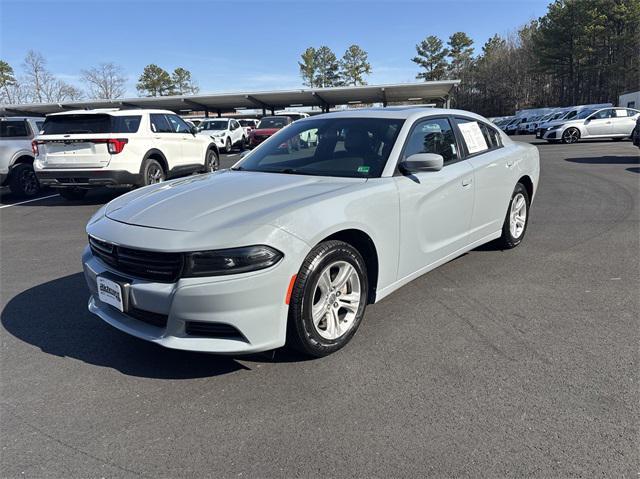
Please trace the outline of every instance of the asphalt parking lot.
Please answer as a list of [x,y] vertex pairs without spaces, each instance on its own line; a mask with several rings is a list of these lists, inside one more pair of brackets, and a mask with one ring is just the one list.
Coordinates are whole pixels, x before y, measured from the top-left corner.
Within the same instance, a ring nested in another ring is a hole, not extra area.
[[[284,352],[241,358],[229,358],[167,350],[120,333],[86,311],[88,294],[81,273],[80,254],[86,242],[85,222],[100,205],[117,195],[116,191],[92,192],[85,201],[73,205],[56,196],[22,204],[4,194],[0,211],[1,245],[1,477],[493,477],[516,476],[561,477],[637,477],[640,470],[639,437],[640,243],[640,154],[630,142],[586,141],[573,145],[549,145],[528,137],[516,138],[538,144],[543,170],[526,238],[520,247],[506,252],[485,245],[416,280],[369,309],[357,336],[344,350],[321,360],[306,361]],[[221,161],[225,168],[238,156]]]

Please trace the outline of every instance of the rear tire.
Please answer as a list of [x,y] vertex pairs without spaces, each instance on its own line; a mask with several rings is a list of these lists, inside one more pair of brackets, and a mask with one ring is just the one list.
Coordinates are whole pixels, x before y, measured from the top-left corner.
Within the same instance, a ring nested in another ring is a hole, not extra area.
[[321,357],[332,353],[344,347],[351,339],[359,327],[365,312],[368,296],[368,280],[365,262],[359,252],[351,245],[341,241],[331,240],[319,244],[308,254],[297,275],[291,295],[290,300],[286,345],[308,356]]
[[215,171],[219,169],[219,158],[217,154],[214,149],[209,149],[206,154],[205,161],[204,169],[205,173],[209,173]]
[[84,199],[88,192],[88,190],[74,187],[68,188],[62,188],[58,190],[59,195],[65,199],[71,201],[78,201]]
[[529,215],[530,199],[527,190],[523,184],[518,183],[513,192],[506,215],[502,230],[502,235],[497,242],[504,249],[510,249],[514,248],[520,244],[525,235],[529,219]]
[[19,196],[26,197],[33,197],[39,192],[40,186],[32,165],[24,163],[20,163],[11,170],[9,182],[9,187],[11,192]]
[[162,182],[166,179],[166,174],[161,164],[157,160],[153,159],[147,159],[142,170],[142,185],[145,186]]

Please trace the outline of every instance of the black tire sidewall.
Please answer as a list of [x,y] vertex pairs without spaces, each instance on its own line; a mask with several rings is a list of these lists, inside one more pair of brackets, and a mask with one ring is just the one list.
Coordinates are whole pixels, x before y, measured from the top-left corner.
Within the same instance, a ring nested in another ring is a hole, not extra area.
[[[11,172],[11,175],[9,183],[9,188],[11,192],[19,196],[26,197],[33,197],[39,192],[40,188],[35,172],[30,164],[21,163],[15,166]],[[24,185],[22,182],[22,178],[24,174],[32,174],[37,186],[33,192],[28,192],[24,189]]]
[[[339,241],[329,241],[321,243],[312,250],[305,260],[297,277],[292,294],[289,313],[289,328],[292,328],[297,340],[294,345],[300,351],[315,357],[321,357],[339,350],[349,342],[361,324],[366,308],[368,297],[368,281],[365,262],[359,252],[349,244]],[[361,301],[351,329],[344,335],[334,340],[325,339],[318,333],[313,323],[311,312],[314,289],[318,277],[327,265],[336,261],[345,261],[351,264],[358,274],[361,285]]]
[[148,171],[152,165],[157,165],[163,173],[163,179],[162,181],[166,180],[166,173],[161,164],[157,160],[153,159],[146,159],[143,169],[143,175],[142,182],[143,186],[148,186],[155,183],[149,183],[148,176]]

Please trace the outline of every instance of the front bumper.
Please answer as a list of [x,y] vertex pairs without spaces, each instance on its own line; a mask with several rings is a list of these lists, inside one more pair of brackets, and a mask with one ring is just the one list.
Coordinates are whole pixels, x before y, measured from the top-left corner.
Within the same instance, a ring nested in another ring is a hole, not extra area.
[[60,187],[79,187],[83,188],[105,186],[129,186],[141,184],[141,175],[132,173],[125,170],[79,170],[53,169],[51,170],[36,170],[36,175],[41,185],[45,186]]
[[[245,354],[275,349],[285,344],[288,305],[284,302],[291,277],[297,270],[292,259],[285,257],[276,265],[263,271],[229,276],[201,278],[183,278],[174,283],[158,283],[129,277],[128,307],[131,314],[124,313],[98,299],[96,276],[103,274],[117,274],[95,257],[88,246],[83,253],[84,274],[91,294],[88,306],[89,310],[111,325],[133,336],[158,344],[167,348],[225,354]],[[194,325],[220,325],[230,327],[240,333],[234,337],[210,335],[206,336],[190,334],[190,328]],[[160,319],[160,323],[146,320],[145,313],[151,318]]]
[[558,136],[557,134],[559,130],[549,130],[545,132],[544,131],[542,138],[546,140],[554,140],[558,138]]

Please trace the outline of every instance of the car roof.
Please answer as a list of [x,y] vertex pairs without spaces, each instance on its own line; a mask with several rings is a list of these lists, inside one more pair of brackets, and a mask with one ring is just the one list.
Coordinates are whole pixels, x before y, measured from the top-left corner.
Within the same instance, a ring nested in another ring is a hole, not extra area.
[[471,112],[462,110],[425,107],[399,106],[395,107],[366,108],[360,109],[353,109],[313,116],[299,120],[297,121],[309,121],[319,117],[328,118],[377,118],[400,119],[413,119],[427,116],[450,115],[458,115],[470,117],[487,122],[486,118]]
[[22,120],[42,121],[46,118],[42,117],[38,117],[20,116],[12,116],[10,117],[0,117],[0,121]]
[[72,110],[46,115],[49,116],[60,116],[69,115],[88,114],[86,115],[95,114],[106,114],[114,116],[129,116],[139,114],[147,113],[170,114],[175,114],[172,111],[159,109],[123,109],[125,110],[117,109],[92,109],[90,110]]

